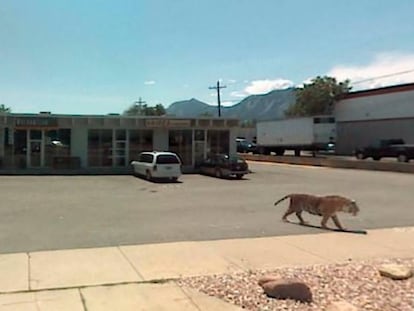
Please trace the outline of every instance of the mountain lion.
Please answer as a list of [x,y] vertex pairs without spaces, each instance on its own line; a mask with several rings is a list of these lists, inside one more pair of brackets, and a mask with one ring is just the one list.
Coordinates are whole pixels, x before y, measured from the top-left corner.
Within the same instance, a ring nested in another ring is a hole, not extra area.
[[307,224],[300,214],[304,211],[314,215],[322,216],[321,227],[327,229],[326,224],[330,217],[340,230],[345,230],[340,223],[336,213],[341,212],[351,213],[355,217],[359,211],[359,208],[355,201],[338,195],[318,196],[307,194],[289,194],[274,203],[276,205],[286,199],[290,198],[290,202],[288,210],[285,213],[282,218],[283,221],[288,222],[287,217],[295,212],[301,224]]

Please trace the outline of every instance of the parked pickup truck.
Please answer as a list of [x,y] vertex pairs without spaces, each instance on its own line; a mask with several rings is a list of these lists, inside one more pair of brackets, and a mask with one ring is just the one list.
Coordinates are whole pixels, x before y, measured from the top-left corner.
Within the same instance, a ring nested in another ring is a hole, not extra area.
[[399,162],[409,162],[410,159],[414,159],[414,144],[409,145],[405,143],[403,139],[385,139],[381,140],[374,144],[363,148],[357,148],[355,151],[355,155],[357,159],[365,159],[370,157],[375,160],[379,160],[384,157],[396,157]]

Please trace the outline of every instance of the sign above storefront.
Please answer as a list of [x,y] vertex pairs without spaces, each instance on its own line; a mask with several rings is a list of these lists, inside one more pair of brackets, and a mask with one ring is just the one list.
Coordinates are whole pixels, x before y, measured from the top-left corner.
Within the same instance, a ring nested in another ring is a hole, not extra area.
[[23,117],[19,118],[15,118],[15,127],[18,128],[57,128],[58,126],[58,121],[56,118],[46,117]]
[[145,120],[145,126],[149,128],[178,128],[176,127],[183,128],[187,128],[191,127],[191,120],[186,120],[166,119],[149,119]]

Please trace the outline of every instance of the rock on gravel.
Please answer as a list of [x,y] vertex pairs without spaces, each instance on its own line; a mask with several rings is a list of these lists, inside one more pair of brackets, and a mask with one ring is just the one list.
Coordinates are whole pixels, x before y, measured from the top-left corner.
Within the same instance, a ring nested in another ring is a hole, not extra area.
[[295,278],[286,278],[286,279],[275,277],[267,276],[259,279],[258,283],[263,289],[266,294],[270,297],[278,299],[291,299],[302,302],[312,302],[312,293],[309,287],[303,282],[299,279]]
[[412,277],[413,276],[413,272],[411,268],[407,266],[395,264],[385,264],[381,266],[378,268],[380,275],[390,278],[394,280],[404,280]]

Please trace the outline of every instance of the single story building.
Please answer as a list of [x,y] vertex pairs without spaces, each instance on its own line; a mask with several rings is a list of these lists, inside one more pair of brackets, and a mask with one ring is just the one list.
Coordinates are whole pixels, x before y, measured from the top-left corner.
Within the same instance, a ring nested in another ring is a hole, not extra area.
[[197,167],[198,163],[206,157],[208,153],[223,152],[231,154],[236,154],[236,130],[239,125],[239,119],[211,118],[140,117],[135,117],[115,115],[61,115],[43,112],[38,114],[26,114],[6,113],[0,114],[0,172],[24,172],[28,173],[36,171],[53,172],[60,169],[77,171],[82,172],[103,170],[107,172],[115,172],[128,171],[130,162],[138,157],[139,152],[155,150],[162,151],[172,151],[179,155],[183,163],[183,171],[190,171]]
[[414,83],[406,84],[367,90],[351,92],[336,104],[334,111],[334,115],[337,123],[336,151],[338,154],[351,155],[357,147],[363,147],[376,142],[381,139],[388,139],[399,138],[404,139],[406,143],[414,144]]

